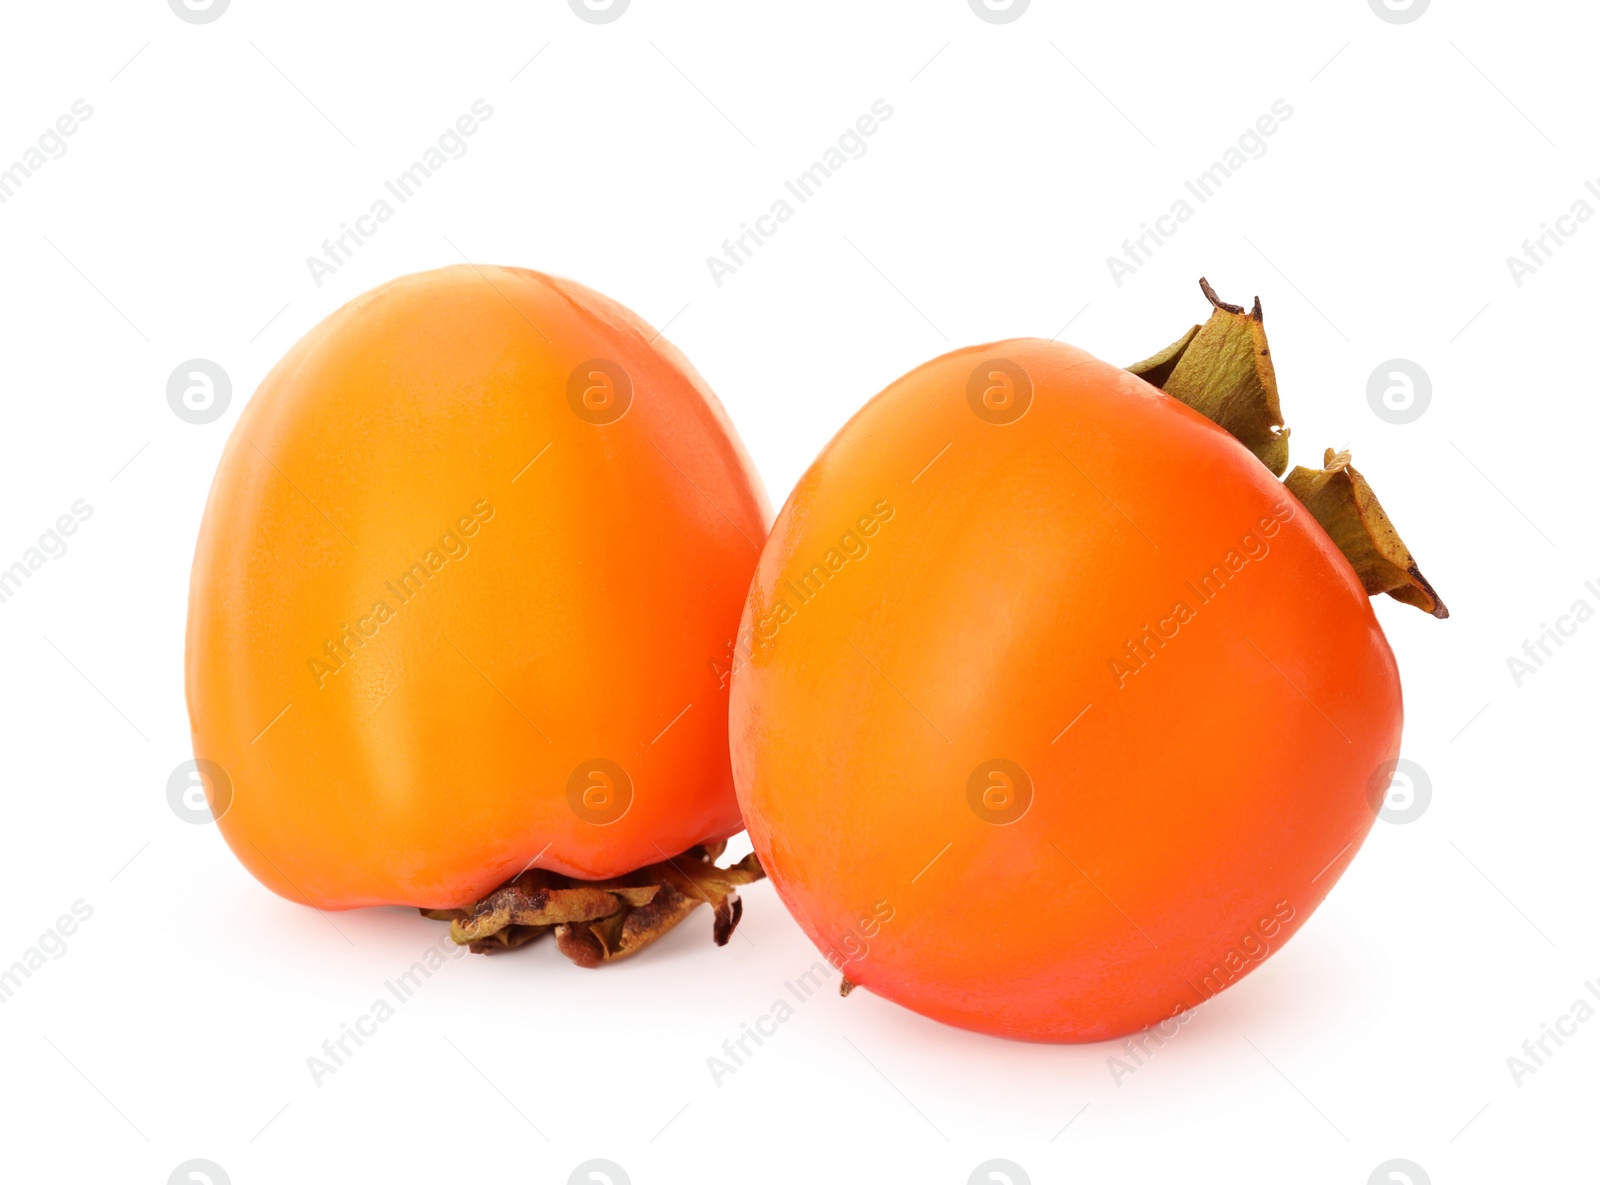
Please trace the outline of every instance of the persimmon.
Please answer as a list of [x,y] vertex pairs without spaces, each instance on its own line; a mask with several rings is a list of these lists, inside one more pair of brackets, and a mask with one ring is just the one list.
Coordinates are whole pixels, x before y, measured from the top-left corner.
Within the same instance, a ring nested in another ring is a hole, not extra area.
[[264,380],[230,437],[209,496],[192,569],[187,642],[187,695],[196,755],[231,784],[231,802],[208,788],[223,836],[251,874],[281,896],[326,910],[401,903],[454,920],[457,940],[497,950],[553,930],[566,953],[588,965],[638,949],[703,900],[717,905],[719,942],[737,919],[736,885],[760,875],[753,860],[725,871],[711,862],[740,824],[725,741],[728,668],[738,617],[770,513],[760,483],[720,403],[681,354],[626,308],[578,284],[522,269],[458,266],[397,279],[349,302],[308,333]]
[[957,350],[915,369],[868,402],[828,444],[781,509],[758,565],[741,624],[729,724],[739,798],[754,848],[787,908],[853,987],[858,985],[939,1021],[1012,1038],[1088,1042],[1118,1036],[1185,1014],[1257,966],[1305,922],[1352,859],[1376,816],[1369,789],[1398,755],[1403,711],[1397,665],[1367,597],[1382,590],[1443,616],[1443,608],[1345,454],[1279,484],[1288,449],[1260,310],[1225,304],[1206,285],[1212,319],[1130,373],[1057,341],[1018,339]]

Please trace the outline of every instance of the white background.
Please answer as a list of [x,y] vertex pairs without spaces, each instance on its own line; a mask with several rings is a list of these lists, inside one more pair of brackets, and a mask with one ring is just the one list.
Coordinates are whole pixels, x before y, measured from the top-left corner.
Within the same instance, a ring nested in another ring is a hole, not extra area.
[[[1506,660],[1600,580],[1593,524],[1597,218],[1517,285],[1505,260],[1599,181],[1592,56],[1599,24],[1590,5],[1440,0],[1412,24],[1382,21],[1365,1],[1108,4],[1038,0],[1012,24],[980,21],[964,0],[699,4],[638,0],[614,24],[586,24],[561,0],[452,4],[238,0],[213,24],[187,24],[161,1],[6,5],[0,43],[0,169],[82,98],[94,114],[0,209],[0,338],[4,351],[0,566],[9,566],[77,499],[94,514],[0,611],[5,780],[0,967],[20,957],[77,900],[94,914],[0,1009],[5,1178],[159,1183],[193,1157],[248,1183],[455,1180],[562,1182],[588,1158],[616,1161],[635,1185],[706,1180],[965,1182],[982,1160],[1010,1159],[1033,1181],[1365,1182],[1382,1162],[1405,1157],[1443,1183],[1593,1179],[1600,1022],[1587,1023],[1519,1086],[1506,1062],[1600,978],[1594,911],[1596,624],[1587,624],[1519,687]],[[818,994],[720,1086],[706,1063],[816,958],[767,885],[749,889],[740,935],[718,952],[700,915],[640,960],[588,973],[548,948],[448,964],[335,1074],[315,1085],[307,1064],[443,931],[398,908],[326,917],[274,897],[243,872],[212,827],[181,822],[166,805],[166,778],[189,755],[181,670],[187,575],[205,492],[236,414],[269,366],[328,311],[386,278],[465,257],[567,274],[619,299],[668,332],[723,398],[776,503],[847,415],[899,373],[958,344],[1053,333],[1121,364],[1145,356],[1203,315],[1198,275],[1235,301],[1262,294],[1297,463],[1348,444],[1454,613],[1442,624],[1386,598],[1376,607],[1404,672],[1405,754],[1430,776],[1432,804],[1410,825],[1379,823],[1356,863],[1303,933],[1120,1084],[1107,1066],[1118,1046],[1029,1046],[946,1029],[871,996]],[[469,147],[320,287],[305,263],[479,98],[495,109]],[[880,98],[895,114],[815,199],[719,288],[705,262]],[[1105,263],[1281,98],[1294,109],[1267,146],[1120,286]],[[198,356],[232,376],[233,404],[214,424],[186,424],[166,404],[168,374]],[[1368,407],[1367,376],[1396,356],[1418,362],[1434,386],[1426,414],[1396,426]]]

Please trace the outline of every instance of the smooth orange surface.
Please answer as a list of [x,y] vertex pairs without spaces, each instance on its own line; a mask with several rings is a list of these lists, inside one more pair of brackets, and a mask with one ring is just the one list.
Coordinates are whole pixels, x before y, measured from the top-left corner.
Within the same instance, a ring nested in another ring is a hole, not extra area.
[[[234,795],[219,825],[235,853],[260,881],[288,898],[331,909],[377,904],[462,907],[532,863],[586,879],[613,876],[740,829],[726,746],[727,672],[737,621],[769,513],[755,474],[717,400],[684,358],[625,308],[577,284],[519,269],[459,266],[399,279],[350,302],[307,335],[263,382],[233,431],[210,494],[191,576],[186,687],[196,755],[225,769]],[[569,776],[595,758],[617,763],[632,781],[632,806],[615,822],[595,823],[569,807]],[[617,363],[632,381],[632,402],[620,419],[600,423],[619,405],[586,367],[569,401],[570,375],[595,358]]]
[[[872,400],[828,445],[782,509],[759,564],[742,623],[730,714],[735,776],[750,837],[781,896],[810,937],[851,980],[934,1019],[987,1032],[1047,1041],[1096,1041],[1172,1020],[1256,967],[1308,918],[1353,856],[1374,819],[1366,788],[1377,766],[1398,755],[1402,701],[1395,663],[1358,579],[1324,532],[1259,462],[1220,428],[1139,379],[1068,346],[1030,338],[959,350],[908,374]],[[1009,395],[995,358],[1019,365],[1034,391],[1022,418],[1000,424]],[[1023,800],[1017,770],[1033,785],[1027,812],[1002,822]]]

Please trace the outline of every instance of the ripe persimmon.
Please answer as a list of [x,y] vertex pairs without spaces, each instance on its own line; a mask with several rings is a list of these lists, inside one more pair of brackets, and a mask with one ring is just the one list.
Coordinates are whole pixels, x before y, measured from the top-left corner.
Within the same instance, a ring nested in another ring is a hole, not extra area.
[[1012,340],[953,351],[907,374],[868,402],[828,444],[781,509],[755,572],[736,653],[730,732],[740,802],[755,850],[790,912],[853,984],[952,1025],[1029,1040],[1085,1041],[1116,1037],[1188,1011],[1248,972],[1303,925],[1355,854],[1374,819],[1368,784],[1399,752],[1403,706],[1396,664],[1367,596],[1384,590],[1443,616],[1439,602],[1345,456],[1278,482],[1288,451],[1259,312],[1217,302],[1212,320],[1131,373],[1054,340]]
[[720,404],[686,359],[626,308],[578,284],[521,269],[458,266],[401,278],[354,299],[307,334],[264,380],[234,429],[214,480],[197,545],[189,597],[187,695],[196,754],[232,782],[220,830],[245,867],[277,894],[327,910],[404,903],[456,919],[458,940],[495,950],[563,925],[569,955],[592,962],[636,949],[703,898],[718,904],[720,937],[736,918],[732,886],[759,874],[753,863],[725,872],[710,861],[740,825],[726,742],[727,671],[740,609],[769,515],[763,490]]

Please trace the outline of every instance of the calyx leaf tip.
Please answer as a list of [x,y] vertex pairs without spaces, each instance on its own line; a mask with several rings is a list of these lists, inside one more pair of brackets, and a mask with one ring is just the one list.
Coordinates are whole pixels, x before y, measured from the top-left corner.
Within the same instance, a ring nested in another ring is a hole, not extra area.
[[1447,607],[1422,572],[1366,480],[1351,464],[1349,451],[1325,450],[1322,469],[1296,467],[1283,484],[1313,515],[1354,568],[1369,596],[1384,593],[1444,620],[1450,615]]

